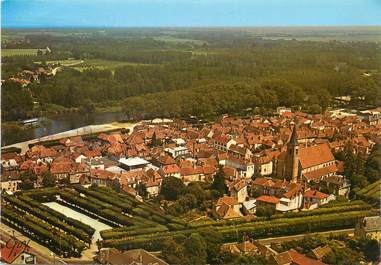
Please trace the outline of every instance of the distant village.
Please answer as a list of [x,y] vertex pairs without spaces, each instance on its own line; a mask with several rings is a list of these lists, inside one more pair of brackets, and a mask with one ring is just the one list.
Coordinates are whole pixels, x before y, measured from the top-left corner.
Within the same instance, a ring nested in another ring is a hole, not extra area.
[[[334,153],[349,148],[354,153],[369,154],[375,143],[375,138],[381,136],[381,108],[352,114],[341,110],[327,112],[323,115],[311,115],[279,107],[276,115],[270,117],[254,116],[249,118],[225,117],[216,122],[202,124],[180,120],[165,123],[152,121],[137,125],[130,132],[120,131],[109,133],[101,133],[95,137],[85,140],[80,136],[62,139],[53,145],[34,145],[23,155],[13,152],[1,154],[1,191],[11,193],[20,190],[22,172],[32,171],[37,177],[33,184],[34,189],[43,187],[42,175],[49,170],[57,179],[57,185],[68,184],[95,185],[113,187],[118,186],[120,190],[142,200],[155,197],[159,194],[163,180],[170,176],[180,179],[186,185],[193,182],[212,182],[215,175],[219,172],[223,174],[229,192],[215,202],[214,209],[220,219],[232,219],[255,214],[258,207],[265,206],[273,208],[277,212],[284,212],[315,209],[341,196],[348,197],[351,187],[344,174],[344,162],[335,160]],[[146,199],[138,193],[142,186],[145,190]]]
[[[29,70],[25,69],[17,73],[10,77],[6,80],[1,80],[1,82],[7,81],[12,82],[18,84],[22,87],[26,87],[33,82],[40,83],[40,81],[51,77],[55,75],[58,69],[55,64],[42,65],[39,63],[40,65],[33,70]],[[52,53],[51,48],[47,47],[44,49],[38,49],[37,52],[37,56],[40,56],[44,54],[50,54]]]

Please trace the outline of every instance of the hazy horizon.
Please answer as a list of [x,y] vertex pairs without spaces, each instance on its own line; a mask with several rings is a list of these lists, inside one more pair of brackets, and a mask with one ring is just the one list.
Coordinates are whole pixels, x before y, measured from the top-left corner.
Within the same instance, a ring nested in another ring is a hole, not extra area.
[[231,0],[207,0],[203,1],[193,0],[184,0],[180,1],[170,0],[111,0],[107,1],[101,0],[55,0],[51,1],[45,0],[3,0],[2,5],[2,28],[12,29],[25,28],[143,28],[197,28],[224,27],[228,28],[257,27],[353,27],[380,26],[381,16],[381,2],[377,0],[335,0],[322,2],[318,0],[270,0],[266,1],[248,0],[235,1]]

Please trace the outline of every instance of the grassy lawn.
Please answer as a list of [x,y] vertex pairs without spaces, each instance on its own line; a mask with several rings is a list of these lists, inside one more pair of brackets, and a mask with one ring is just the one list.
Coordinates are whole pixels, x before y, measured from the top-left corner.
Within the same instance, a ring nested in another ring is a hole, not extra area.
[[37,53],[38,49],[2,49],[1,52],[1,56],[7,57],[8,56],[22,56],[37,55]]

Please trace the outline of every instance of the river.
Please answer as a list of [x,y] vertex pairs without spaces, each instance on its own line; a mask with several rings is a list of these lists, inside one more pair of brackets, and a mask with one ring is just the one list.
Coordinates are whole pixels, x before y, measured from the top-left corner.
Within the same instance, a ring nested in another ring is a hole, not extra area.
[[127,117],[121,112],[105,112],[103,113],[91,113],[87,114],[79,113],[74,113],[51,115],[44,119],[43,125],[39,127],[25,127],[6,125],[3,124],[1,132],[1,145],[4,146],[20,142],[38,138],[48,135],[54,134],[70,130],[89,125],[109,123],[110,122],[119,121],[124,119]]

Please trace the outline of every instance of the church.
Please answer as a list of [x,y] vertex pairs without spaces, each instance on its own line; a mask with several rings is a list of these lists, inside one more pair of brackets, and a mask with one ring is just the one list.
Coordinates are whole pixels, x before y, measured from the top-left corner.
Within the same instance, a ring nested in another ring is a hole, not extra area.
[[306,147],[300,147],[298,142],[297,129],[295,125],[294,127],[290,139],[287,145],[287,150],[281,153],[278,158],[277,167],[277,177],[288,179],[292,182],[305,182],[310,183],[312,180],[314,183],[318,183],[324,178],[328,176],[336,175],[337,169],[334,157],[328,145],[326,144],[322,144]]

